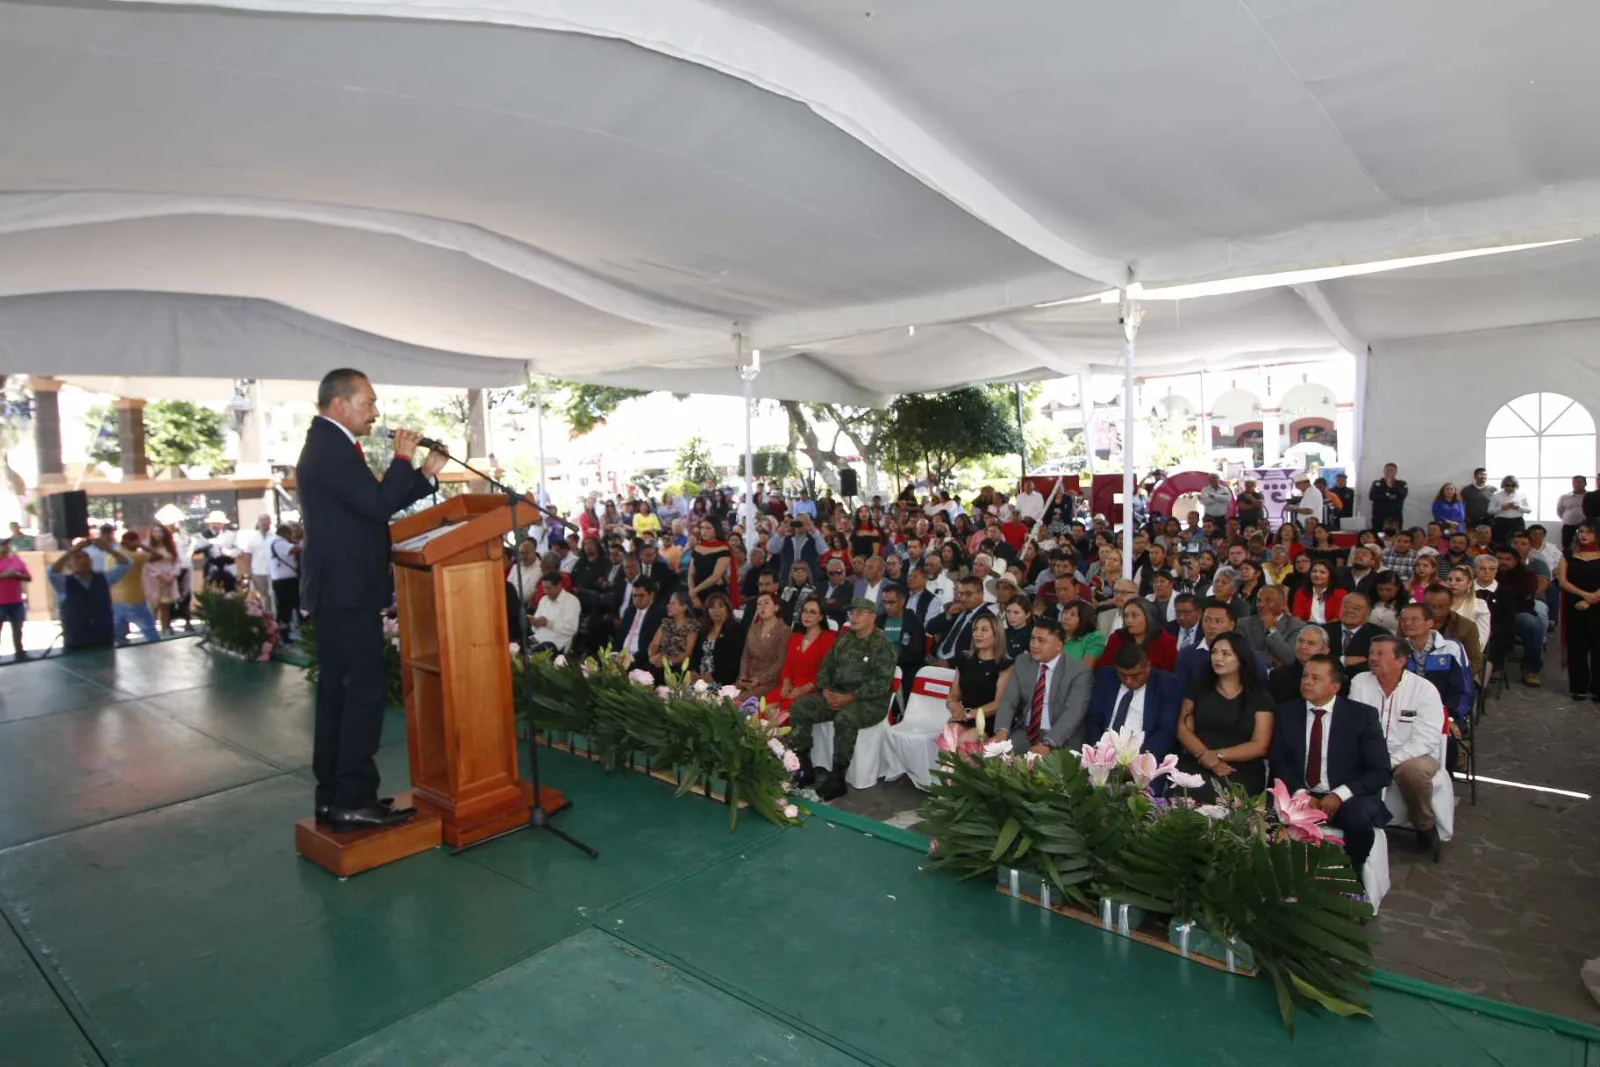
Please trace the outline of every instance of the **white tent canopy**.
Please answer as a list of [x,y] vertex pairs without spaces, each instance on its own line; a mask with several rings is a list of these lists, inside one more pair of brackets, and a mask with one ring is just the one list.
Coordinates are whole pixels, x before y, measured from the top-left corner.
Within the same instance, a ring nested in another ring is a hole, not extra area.
[[[1581,136],[1600,78],[1587,46],[1600,29],[1600,7],[1582,0],[1547,0],[1536,15],[1493,0],[1147,0],[1116,5],[1069,0],[896,0],[870,7],[831,0],[216,0],[175,7],[139,1],[0,3],[0,371],[313,378],[333,363],[357,362],[393,384],[497,385],[534,372],[653,388],[738,391],[733,366],[762,350],[758,395],[871,403],[902,390],[1071,373],[1121,363],[1116,306],[1072,301],[1136,279],[1148,286],[1592,234],[1600,217],[1600,146]],[[1588,242],[1309,286],[1148,306],[1138,364],[1152,370],[1313,358],[1386,340],[1595,317],[1597,255]]]

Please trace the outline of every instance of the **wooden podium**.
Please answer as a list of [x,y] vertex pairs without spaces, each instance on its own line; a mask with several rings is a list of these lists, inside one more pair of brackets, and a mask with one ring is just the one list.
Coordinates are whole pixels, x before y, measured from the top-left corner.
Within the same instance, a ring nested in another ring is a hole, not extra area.
[[[508,499],[499,495],[462,495],[390,524],[412,791],[405,798],[418,809],[414,819],[398,827],[338,834],[306,818],[296,824],[297,850],[342,878],[440,845],[464,846],[525,823],[533,800],[532,785],[519,777],[510,665],[502,539],[513,527]],[[566,805],[559,791],[542,788],[542,806],[552,813]]]
[[[469,844],[525,823],[533,800],[532,785],[519,777],[510,665],[502,539],[513,528],[509,501],[502,495],[461,495],[391,524],[404,696],[412,787],[420,814],[431,811],[440,818],[444,843],[454,846]],[[566,803],[557,791],[541,789],[543,808],[554,812]],[[524,522],[536,514],[530,501]]]

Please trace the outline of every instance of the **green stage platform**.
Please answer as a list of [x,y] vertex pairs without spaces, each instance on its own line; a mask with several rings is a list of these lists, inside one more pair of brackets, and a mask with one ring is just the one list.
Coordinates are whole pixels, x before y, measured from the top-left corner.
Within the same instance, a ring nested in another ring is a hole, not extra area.
[[[730,835],[725,809],[638,775],[608,776],[590,762],[546,752],[547,778],[575,800],[561,825],[602,850],[595,862],[553,838],[518,835],[459,858],[439,850],[341,883],[292,852],[292,823],[309,809],[310,697],[297,669],[214,658],[191,640],[0,669],[0,1064],[24,1067],[69,1064],[235,1067],[260,1064],[476,1065],[751,1065],[1114,1063],[1259,1064],[1288,1063],[1600,1065],[1596,1031],[1398,979],[1375,991],[1372,1022],[1304,1016],[1293,1040],[1280,1029],[1269,984],[1225,975],[919,869],[914,837],[848,817],[814,818],[784,831],[749,817]],[[394,716],[380,761],[390,787],[406,778],[402,722]]]

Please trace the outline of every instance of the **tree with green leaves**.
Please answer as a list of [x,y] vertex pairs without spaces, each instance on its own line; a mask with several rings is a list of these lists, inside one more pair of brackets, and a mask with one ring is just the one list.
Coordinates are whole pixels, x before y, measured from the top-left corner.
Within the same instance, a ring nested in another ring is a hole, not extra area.
[[685,482],[692,482],[698,485],[707,480],[717,481],[721,477],[712,460],[708,444],[703,437],[696,435],[686,440],[679,448],[676,457],[676,468],[679,475]]
[[[151,468],[170,468],[186,466],[202,466],[217,472],[223,465],[224,417],[220,412],[185,400],[158,400],[146,405],[144,413],[146,459]],[[96,404],[89,409],[87,421],[93,435],[89,456],[97,462],[110,466],[120,466],[121,458],[116,408],[108,404]]]
[[889,409],[890,425],[886,442],[902,456],[918,458],[932,485],[945,481],[960,464],[1002,453],[1021,453],[1023,441],[1010,404],[1010,387],[1005,387],[1004,396],[995,390],[975,387],[936,393],[908,394],[897,397]]

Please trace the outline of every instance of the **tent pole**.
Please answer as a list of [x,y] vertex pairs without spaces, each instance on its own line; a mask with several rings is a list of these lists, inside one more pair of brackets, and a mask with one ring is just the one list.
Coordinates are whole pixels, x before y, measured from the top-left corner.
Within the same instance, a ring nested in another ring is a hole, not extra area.
[[[745,489],[744,526],[747,545],[754,545],[756,505],[753,496],[754,475],[753,470],[753,415],[754,405],[753,386],[760,370],[760,349],[750,351],[750,362],[740,366],[740,374],[743,384],[745,435],[744,471]],[[742,337],[736,334],[736,342],[742,349]]]
[[539,477],[540,503],[547,506],[549,499],[546,477],[546,465],[544,439],[544,392],[547,380],[541,377],[537,383],[535,391],[537,440],[539,463]]
[[1124,407],[1123,457],[1123,534],[1122,538],[1123,576],[1131,579],[1133,571],[1133,544],[1134,526],[1132,505],[1135,497],[1134,450],[1135,439],[1134,368],[1137,335],[1143,312],[1127,287],[1121,292],[1121,321],[1125,338],[1123,403]]
[[1015,401],[1017,425],[1021,447],[1019,456],[1020,464],[1020,477],[1026,479],[1028,474],[1026,444],[1024,426],[1024,416],[1023,401],[1020,382],[1014,384]]
[[1090,393],[1091,374],[1088,370],[1078,373],[1078,384],[1080,399],[1080,414],[1086,451],[1086,463],[1091,482],[1095,474],[1095,459],[1092,432],[1093,402]]

